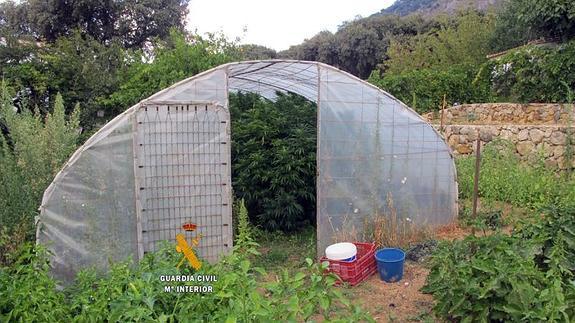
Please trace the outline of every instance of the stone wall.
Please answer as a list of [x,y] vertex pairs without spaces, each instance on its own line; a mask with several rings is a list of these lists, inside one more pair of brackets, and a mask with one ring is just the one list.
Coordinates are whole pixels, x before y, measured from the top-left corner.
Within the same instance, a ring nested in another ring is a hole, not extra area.
[[[446,109],[444,113],[444,124],[534,124],[565,125],[568,123],[569,111],[569,106],[561,104],[526,104],[504,103],[485,103],[481,104],[466,104],[453,107]],[[440,124],[441,114],[440,112],[424,114],[424,118],[433,123]]]
[[[567,169],[570,165],[566,153],[566,144],[569,131],[575,136],[575,128],[569,127],[567,106],[555,104],[471,104],[452,107],[444,111],[444,127],[441,131],[439,116],[431,114],[424,115],[436,128],[442,132],[455,155],[465,155],[474,153],[478,135],[483,145],[497,138],[508,140],[515,145],[516,152],[521,159],[527,161],[532,161],[543,158],[547,166]],[[571,167],[575,167],[575,160],[573,160]]]

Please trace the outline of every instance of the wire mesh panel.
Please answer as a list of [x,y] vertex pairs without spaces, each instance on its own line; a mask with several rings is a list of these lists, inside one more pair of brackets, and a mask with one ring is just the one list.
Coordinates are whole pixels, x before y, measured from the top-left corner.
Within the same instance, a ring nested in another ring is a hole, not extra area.
[[[163,240],[174,241],[177,233],[185,233],[188,239],[201,236],[198,248],[200,257],[215,262],[221,254],[229,251],[232,246],[230,168],[230,134],[229,111],[220,106],[209,104],[187,104],[185,105],[148,105],[140,107],[136,115],[136,163],[138,201],[137,205],[141,230],[142,252],[157,250]],[[186,232],[183,228],[184,224],[195,224],[198,228],[192,232]]]

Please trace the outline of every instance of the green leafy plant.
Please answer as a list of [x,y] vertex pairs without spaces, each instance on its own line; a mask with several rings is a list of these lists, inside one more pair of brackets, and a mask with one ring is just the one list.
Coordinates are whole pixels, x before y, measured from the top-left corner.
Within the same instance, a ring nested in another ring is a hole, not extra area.
[[575,211],[571,208],[551,208],[537,221],[524,223],[510,236],[498,233],[480,238],[471,236],[459,241],[443,243],[434,254],[430,262],[431,270],[422,291],[432,294],[436,302],[434,310],[438,315],[450,320],[477,322],[502,321],[546,321],[567,322],[575,318],[575,267],[572,260],[575,256]]
[[368,81],[395,96],[403,102],[411,102],[413,108],[420,113],[439,110],[442,105],[444,94],[448,104],[461,103],[487,102],[492,99],[489,79],[483,78],[477,79],[478,68],[472,65],[455,65],[448,68],[440,69],[433,69],[429,68],[413,70],[407,70],[400,73],[387,73],[380,77],[379,71],[374,71],[371,75]]
[[[34,247],[29,244],[10,254],[11,267],[0,267],[0,321],[40,322],[65,320],[81,322],[122,321],[153,321],[166,322],[199,321],[236,322],[305,321],[321,317],[326,321],[374,321],[359,307],[352,304],[334,285],[336,278],[332,275],[325,275],[327,264],[318,264],[307,258],[305,266],[292,274],[286,270],[272,279],[261,280],[269,276],[263,269],[253,266],[252,259],[260,254],[255,249],[259,246],[253,239],[246,208],[241,201],[239,205],[238,233],[233,251],[214,264],[203,262],[202,269],[195,271],[188,267],[175,268],[181,256],[171,244],[165,244],[159,251],[147,254],[140,263],[134,264],[129,261],[114,264],[108,274],[102,275],[88,269],[79,273],[74,283],[61,290],[57,290],[57,282],[50,278],[46,251],[41,247]],[[218,279],[210,283],[214,292],[191,293],[165,292],[166,285],[177,287],[186,285],[207,286],[204,282],[162,282],[160,275],[213,275]]]
[[316,109],[314,104],[295,94],[278,94],[277,101],[273,103],[254,94],[230,94],[230,107],[232,118],[232,179],[236,197],[244,200],[254,222],[265,229],[272,231],[278,230],[293,231],[315,221],[316,132]]
[[50,182],[76,147],[79,134],[79,108],[77,107],[71,115],[66,116],[63,98],[57,94],[52,112],[43,117],[38,112],[32,113],[29,109],[18,113],[12,103],[7,87],[3,83],[0,106],[0,123],[7,133],[0,135],[0,166],[2,170],[0,174],[0,223],[10,229],[24,224],[30,234],[33,228],[33,219],[37,212],[41,197]]

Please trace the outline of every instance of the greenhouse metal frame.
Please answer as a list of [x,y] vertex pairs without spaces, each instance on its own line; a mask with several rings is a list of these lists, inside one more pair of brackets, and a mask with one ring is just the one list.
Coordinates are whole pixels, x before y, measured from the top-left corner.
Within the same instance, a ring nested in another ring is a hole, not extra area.
[[[174,241],[176,233],[185,233],[188,239],[201,236],[197,251],[203,259],[214,263],[233,246],[230,129],[228,92],[251,92],[273,101],[280,92],[294,92],[317,104],[317,247],[319,258],[327,245],[339,241],[368,239],[377,218],[389,219],[417,226],[436,226],[451,222],[457,215],[457,183],[455,166],[450,149],[438,132],[413,110],[386,92],[337,68],[318,62],[286,60],[263,60],[225,64],[179,82],[139,102],[106,124],[74,153],[45,192],[38,220],[37,241],[51,249],[53,272],[56,277],[69,282],[81,268],[92,267],[105,271],[111,262],[124,260],[129,257],[138,262],[147,252],[158,250],[163,240]],[[185,224],[197,226],[197,230],[190,232],[181,229]]]

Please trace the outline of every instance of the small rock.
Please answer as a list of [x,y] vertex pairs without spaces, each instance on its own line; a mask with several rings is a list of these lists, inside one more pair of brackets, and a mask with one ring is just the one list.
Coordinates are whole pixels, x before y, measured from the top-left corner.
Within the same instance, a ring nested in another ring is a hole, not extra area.
[[544,132],[538,129],[531,129],[529,132],[529,137],[530,137],[532,142],[536,144],[541,143],[544,137]]
[[519,142],[516,147],[517,151],[521,156],[525,156],[530,153],[533,149],[534,148],[534,144],[532,142],[526,141],[522,141],[524,142]]
[[561,146],[557,146],[554,148],[553,155],[556,157],[560,157],[564,155],[564,148]]
[[526,129],[520,130],[517,137],[519,141],[524,141],[529,139],[529,131]]
[[485,142],[489,142],[491,141],[493,137],[492,133],[488,130],[482,130],[480,133],[480,137],[481,141]]
[[473,150],[467,145],[461,144],[456,147],[456,151],[460,154],[469,154],[473,152]]
[[554,131],[551,135],[550,140],[549,140],[552,144],[557,145],[564,145],[566,141],[566,136],[563,132],[559,131]]

